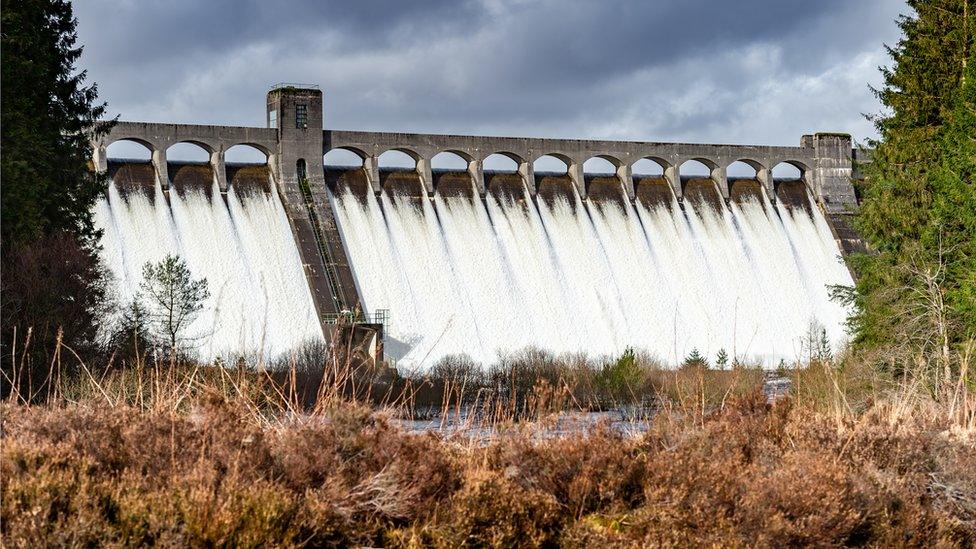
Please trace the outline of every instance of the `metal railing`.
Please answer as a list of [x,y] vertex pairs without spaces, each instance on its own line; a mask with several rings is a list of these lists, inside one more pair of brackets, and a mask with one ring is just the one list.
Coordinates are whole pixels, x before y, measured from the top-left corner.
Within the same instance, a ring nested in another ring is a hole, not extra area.
[[316,84],[309,84],[286,82],[281,82],[273,85],[269,88],[269,91],[274,91],[274,90],[291,88],[320,90],[320,86]]
[[389,324],[390,318],[390,313],[389,309],[377,309],[371,314],[358,311],[346,311],[338,313],[332,313],[324,315],[323,319],[326,323],[333,324],[342,322],[349,324],[378,324],[385,325]]
[[346,308],[337,272],[332,258],[322,233],[318,216],[315,211],[315,205],[307,177],[299,177],[299,185],[305,204],[309,221],[313,231],[313,235],[327,281],[331,292],[335,309],[342,310]]

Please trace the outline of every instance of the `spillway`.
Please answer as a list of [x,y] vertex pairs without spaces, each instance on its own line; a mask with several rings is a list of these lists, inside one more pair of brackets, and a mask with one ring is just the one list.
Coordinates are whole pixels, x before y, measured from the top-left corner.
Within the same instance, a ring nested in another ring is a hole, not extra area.
[[186,334],[202,358],[229,357],[245,354],[273,357],[289,351],[310,340],[322,340],[322,333],[296,245],[283,207],[275,194],[261,189],[230,189],[223,197],[216,186],[186,186],[164,194],[159,184],[142,186],[118,185],[112,180],[105,197],[95,205],[95,225],[103,231],[101,256],[114,276],[115,295],[121,304],[130,303],[139,290],[144,264],[159,260],[167,254],[177,255],[185,260],[194,277],[207,279],[211,296]]
[[686,199],[684,209],[675,200],[664,204],[581,201],[578,195],[556,196],[554,201],[489,193],[485,198],[435,195],[433,201],[394,194],[356,196],[339,188],[331,199],[365,310],[390,309],[392,317],[386,328],[386,350],[402,369],[424,370],[447,355],[462,354],[487,365],[496,362],[500,356],[530,346],[556,352],[583,352],[591,356],[616,355],[628,347],[644,350],[673,365],[694,349],[713,359],[718,351],[770,366],[804,356],[803,341],[811,325],[822,326],[836,348],[844,339],[843,323],[848,311],[829,299],[828,285],[853,283],[824,217],[805,194],[803,208],[771,203],[763,193],[716,206]]

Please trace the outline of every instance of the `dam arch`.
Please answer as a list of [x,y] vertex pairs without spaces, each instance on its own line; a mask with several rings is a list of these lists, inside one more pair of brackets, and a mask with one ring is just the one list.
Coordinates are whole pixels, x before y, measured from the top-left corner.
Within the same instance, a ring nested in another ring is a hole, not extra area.
[[365,165],[367,159],[371,157],[364,151],[354,147],[344,146],[328,149],[323,155],[323,165],[328,167],[337,168],[351,168]]
[[209,192],[212,185],[216,184],[220,192],[227,192],[223,152],[202,141],[188,139],[174,142],[165,149],[164,154],[167,163],[166,170],[169,188],[175,187],[183,191],[195,190]]
[[[533,184],[536,194],[541,194],[551,199],[557,194],[566,194],[570,195],[575,192],[582,200],[586,200],[586,187],[582,164],[577,160],[563,153],[557,152],[548,152],[537,156],[532,162],[533,171],[535,175]],[[569,188],[566,184],[568,178]],[[571,203],[575,200],[570,198]]]
[[225,162],[237,163],[268,164],[271,155],[270,151],[258,145],[247,143],[237,143],[227,148],[224,152],[224,156]]
[[139,188],[149,191],[148,186],[157,185],[164,189],[166,184],[157,177],[153,162],[154,152],[153,145],[145,140],[135,139],[119,139],[95,149],[95,157],[92,164],[98,165],[99,160],[104,163],[104,171],[108,173],[117,190]]
[[[701,156],[695,156],[676,161],[676,174],[681,190],[680,196],[684,199],[690,196],[710,202],[717,205],[710,195],[713,191],[719,201],[728,199],[728,188],[724,166],[711,159]],[[706,179],[710,181],[710,185],[702,183]]]
[[532,162],[535,172],[547,172],[557,174],[568,174],[570,168],[574,161],[567,156],[558,153],[547,153],[536,156]]
[[419,153],[411,148],[401,147],[389,147],[376,156],[377,174],[379,183],[378,190],[413,196],[431,196],[433,189],[433,178],[429,162]]
[[618,167],[624,164],[618,159],[609,155],[595,155],[586,159],[583,163],[584,173],[592,175],[614,175]]
[[485,191],[484,175],[482,163],[466,152],[458,149],[441,150],[430,158],[432,189],[433,193],[439,193],[447,195],[475,195],[483,196]]
[[[771,172],[762,162],[748,157],[735,159],[725,167],[728,198],[733,201],[743,199],[748,195],[756,196],[757,194],[765,194],[771,201],[775,201]],[[755,188],[758,184],[759,189]]]
[[131,137],[122,137],[124,138],[114,140],[101,146],[105,158],[119,160],[152,160],[152,155],[156,148],[151,142],[142,139]]
[[232,145],[224,151],[223,174],[228,190],[232,188],[239,193],[258,189],[270,192],[272,187],[271,162],[271,153],[259,147],[250,144],[240,143]]
[[148,162],[152,160],[152,155],[154,151],[154,147],[150,142],[135,138],[121,138],[102,146],[104,158],[112,160],[136,160]]
[[348,191],[363,198],[370,193],[379,193],[380,189],[378,165],[376,157],[371,157],[364,151],[354,147],[341,146],[328,149],[323,155],[322,160],[323,169],[326,185],[335,193],[342,193]]
[[783,190],[784,186],[793,187],[796,182],[802,183],[802,188],[806,196],[815,198],[818,194],[812,177],[813,171],[802,161],[790,159],[775,161],[770,170],[770,193],[776,200],[780,198],[781,193],[792,191],[794,195],[793,200],[797,200],[801,197],[796,196],[798,189]]
[[377,157],[379,165],[383,169],[396,169],[415,168],[421,157],[418,153],[410,149],[404,148],[391,148],[380,153]]
[[453,150],[446,150],[436,153],[431,159],[431,165],[432,169],[443,170],[467,170],[469,162],[474,159],[469,155],[463,151]]
[[657,156],[643,156],[635,161],[630,165],[632,181],[633,196],[635,201],[640,201],[647,206],[661,206],[670,207],[682,198],[682,187],[676,166],[664,158]]
[[598,154],[589,157],[582,162],[583,179],[585,186],[586,197],[590,198],[595,192],[597,196],[604,196],[617,201],[622,197],[629,199],[634,199],[634,193],[631,166],[615,156],[607,154]]
[[531,163],[522,156],[516,153],[508,151],[495,151],[484,156],[481,160],[482,171],[484,180],[484,193],[505,194],[511,197],[522,197],[526,191],[531,195],[535,194],[534,170]]
[[734,177],[740,178],[745,177],[750,177],[754,178],[758,177],[759,173],[764,167],[760,162],[747,158],[739,158],[730,163],[726,167],[726,173],[729,178]]
[[487,155],[482,161],[485,170],[518,172],[518,167],[524,161],[518,154],[503,152],[494,152]]
[[641,157],[631,164],[632,173],[636,176],[657,176],[664,177],[664,172],[671,165],[666,160],[656,157]]
[[807,169],[801,164],[788,161],[781,161],[772,166],[772,171],[775,178],[790,179],[795,179],[799,180],[803,179],[804,173]]
[[188,162],[208,162],[210,155],[215,151],[212,147],[204,143],[195,141],[180,141],[167,146],[166,151],[167,161]]

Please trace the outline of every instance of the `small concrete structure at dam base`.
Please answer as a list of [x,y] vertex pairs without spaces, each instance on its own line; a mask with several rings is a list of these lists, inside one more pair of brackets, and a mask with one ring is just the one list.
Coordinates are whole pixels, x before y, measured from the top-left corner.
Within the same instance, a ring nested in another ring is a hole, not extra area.
[[[284,84],[273,87],[266,96],[266,128],[120,121],[93,143],[95,170],[108,171],[107,146],[122,139],[137,142],[149,149],[151,170],[162,190],[168,191],[175,174],[165,155],[168,148],[177,143],[194,143],[207,151],[209,158],[205,165],[222,194],[228,190],[228,174],[236,174],[240,167],[225,165],[224,152],[236,145],[249,145],[266,155],[269,184],[281,199],[304,266],[306,278],[325,334],[333,317],[361,309],[361,301],[329,199],[323,156],[333,149],[346,149],[362,159],[362,166],[353,168],[367,192],[380,193],[404,177],[380,176],[379,156],[390,149],[403,152],[416,162],[409,174],[419,196],[433,196],[440,192],[457,192],[458,185],[464,186],[464,171],[447,177],[432,170],[431,161],[440,152],[451,152],[466,161],[471,196],[482,196],[491,191],[492,181],[505,179],[489,173],[486,185],[485,158],[498,153],[513,160],[518,168],[511,178],[533,197],[540,192],[540,180],[533,171],[533,162],[544,154],[562,160],[568,168],[565,177],[580,198],[603,196],[617,183],[621,198],[637,200],[643,176],[636,181],[631,167],[639,160],[649,159],[662,167],[661,184],[680,203],[692,189],[689,185],[713,187],[718,198],[729,201],[737,192],[726,171],[731,164],[741,161],[756,170],[755,180],[771,202],[777,201],[779,181],[773,179],[773,167],[785,162],[799,169],[800,180],[826,216],[842,251],[858,249],[859,241],[845,220],[857,206],[852,179],[855,154],[849,134],[823,133],[802,136],[799,146],[773,146],[475,136],[324,130],[322,91],[314,86]],[[584,173],[583,163],[592,158],[601,158],[613,165],[615,173],[595,178]],[[710,173],[696,180],[681,176],[681,165],[690,159],[705,165]],[[451,191],[441,186],[448,180]]]

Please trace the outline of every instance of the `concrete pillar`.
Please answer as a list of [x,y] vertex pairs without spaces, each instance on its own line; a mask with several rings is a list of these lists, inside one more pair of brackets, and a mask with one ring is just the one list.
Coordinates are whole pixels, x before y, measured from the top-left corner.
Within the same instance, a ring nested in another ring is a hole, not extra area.
[[227,192],[228,186],[226,175],[225,163],[223,149],[212,152],[210,158],[210,163],[214,174],[214,178],[219,188],[220,192],[225,193]]
[[711,169],[710,177],[715,183],[718,188],[721,195],[725,200],[728,200],[730,195],[726,169],[724,166],[719,165]]
[[423,190],[428,196],[432,197],[435,191],[431,167],[430,159],[422,156],[417,161],[416,169],[418,174],[419,174]]
[[616,169],[617,176],[628,198],[633,201],[636,196],[636,192],[633,181],[632,167],[628,164],[623,164]]
[[280,175],[278,171],[278,155],[274,153],[269,153],[267,157],[267,164],[270,176],[272,180],[273,185],[277,188]]
[[97,173],[107,173],[107,149],[105,146],[98,144],[93,144],[93,165]]
[[811,138],[804,136],[803,145],[812,144],[815,152],[815,163],[812,189],[817,200],[828,213],[844,213],[856,208],[857,203],[852,182],[853,169],[852,160],[853,151],[851,138],[849,134],[817,133]]
[[479,160],[472,160],[468,162],[468,171],[471,176],[472,181],[476,191],[481,197],[485,197],[486,191],[484,176],[483,163]]
[[378,195],[382,192],[378,161],[378,157],[374,155],[370,155],[363,159],[363,166],[368,184],[372,192]]
[[532,162],[532,161],[527,160],[520,163],[518,170],[529,192],[530,196],[536,196],[537,190],[534,173],[534,168]]
[[771,169],[762,167],[757,170],[756,175],[757,179],[763,187],[771,203],[776,203],[776,197],[773,177]]
[[170,185],[166,156],[166,151],[162,149],[157,149],[152,151],[152,163],[156,172],[156,176],[163,190],[168,190]]
[[673,165],[665,168],[664,173],[665,178],[670,185],[676,197],[679,201],[683,201],[683,190],[680,175],[680,170],[678,165]]
[[584,169],[582,163],[574,162],[568,167],[568,172],[569,176],[576,188],[579,195],[582,200],[586,200],[587,196]]

